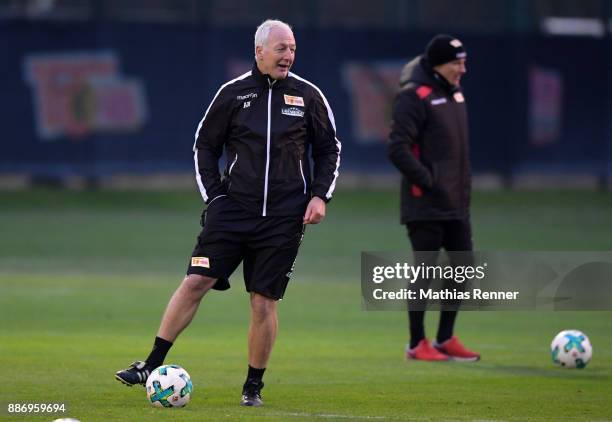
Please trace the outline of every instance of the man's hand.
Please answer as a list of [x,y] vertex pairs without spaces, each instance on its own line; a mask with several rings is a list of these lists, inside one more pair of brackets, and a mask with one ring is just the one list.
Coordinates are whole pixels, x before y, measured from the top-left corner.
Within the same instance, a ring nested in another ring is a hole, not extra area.
[[303,223],[306,224],[316,224],[322,221],[325,217],[326,205],[324,201],[320,198],[315,196],[310,201],[308,205],[304,216]]

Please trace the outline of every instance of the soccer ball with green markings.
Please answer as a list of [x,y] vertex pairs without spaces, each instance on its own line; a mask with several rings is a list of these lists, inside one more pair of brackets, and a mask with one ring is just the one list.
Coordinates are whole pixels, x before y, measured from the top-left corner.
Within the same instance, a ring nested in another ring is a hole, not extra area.
[[583,332],[576,330],[563,330],[553,340],[551,344],[551,350],[553,362],[567,368],[577,368],[581,369],[586,367],[592,356],[592,347],[589,339]]
[[152,371],[146,382],[146,387],[147,399],[152,406],[169,408],[176,407],[183,407],[189,402],[193,387],[189,374],[181,367],[177,365],[163,365]]

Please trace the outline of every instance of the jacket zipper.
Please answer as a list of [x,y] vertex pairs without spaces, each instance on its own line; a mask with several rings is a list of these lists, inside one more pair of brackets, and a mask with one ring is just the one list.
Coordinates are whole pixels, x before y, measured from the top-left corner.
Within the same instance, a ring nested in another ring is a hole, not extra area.
[[229,168],[228,175],[231,175],[232,170],[237,161],[238,157],[238,156],[237,152],[236,155]]
[[302,163],[301,158],[299,162],[300,173],[303,181],[304,189],[304,195],[306,195],[307,188],[306,186],[306,182],[303,171]]
[[267,204],[268,190],[269,174],[270,158],[271,136],[271,107],[272,89],[273,85],[277,80],[271,81],[273,82],[268,81],[269,85],[268,101],[267,106],[267,135],[266,158],[266,166],[264,186],[264,199],[263,203],[262,216],[266,217],[267,213]]

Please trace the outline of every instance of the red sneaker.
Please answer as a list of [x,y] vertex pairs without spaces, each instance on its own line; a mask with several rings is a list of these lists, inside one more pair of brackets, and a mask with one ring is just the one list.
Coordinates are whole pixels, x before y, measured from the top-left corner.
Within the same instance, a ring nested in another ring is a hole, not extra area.
[[440,344],[434,341],[433,347],[439,351],[447,355],[450,360],[459,361],[478,361],[480,358],[480,354],[472,351],[466,348],[459,340],[456,336],[452,336],[451,338]]
[[406,355],[407,359],[411,359],[429,361],[448,361],[450,357],[445,354],[440,352],[436,348],[432,347],[428,339],[424,338],[419,342],[415,348],[411,349],[407,347],[406,351]]

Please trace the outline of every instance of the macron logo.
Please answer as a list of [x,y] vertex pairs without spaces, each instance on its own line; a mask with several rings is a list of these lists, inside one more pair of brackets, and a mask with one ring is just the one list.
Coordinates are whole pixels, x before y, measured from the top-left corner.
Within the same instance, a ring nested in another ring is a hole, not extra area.
[[250,99],[254,99],[258,97],[258,94],[256,93],[248,93],[250,94],[242,95],[237,96],[237,100],[241,101],[242,100]]

